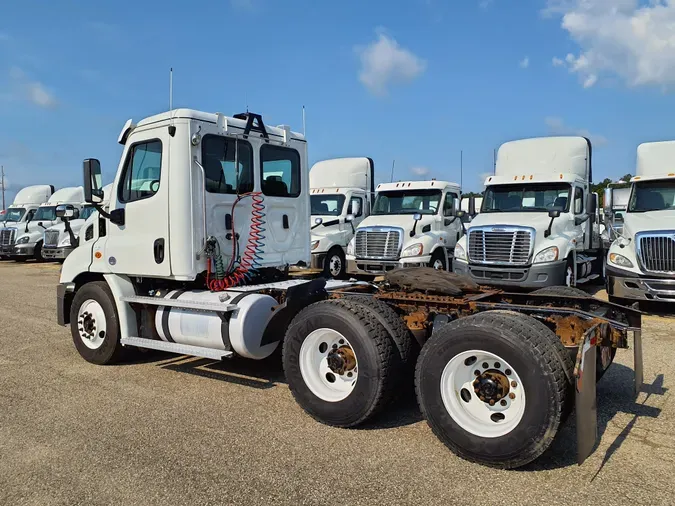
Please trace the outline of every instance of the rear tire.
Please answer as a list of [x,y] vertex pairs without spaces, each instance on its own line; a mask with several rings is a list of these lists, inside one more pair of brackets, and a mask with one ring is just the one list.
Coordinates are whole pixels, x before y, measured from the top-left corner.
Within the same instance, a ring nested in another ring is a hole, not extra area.
[[[616,354],[616,348],[607,346],[598,346],[596,356],[596,382],[600,380],[607,370],[612,364]],[[591,297],[588,293],[576,287],[560,286],[552,286],[536,290],[531,294],[544,295],[548,295],[566,297]],[[576,358],[576,346],[573,350],[571,347],[569,352]]]
[[[549,331],[536,331],[533,326],[526,325],[529,331],[523,332],[525,318],[489,311],[454,321],[442,327],[423,347],[416,369],[416,390],[421,411],[435,434],[448,448],[463,459],[498,468],[517,468],[535,460],[550,446],[561,424],[567,388],[567,380]],[[448,382],[462,381],[465,374],[470,378],[484,378],[484,372],[494,368],[508,378],[509,393],[492,406],[478,398],[478,394],[465,388],[450,388]],[[478,356],[494,357],[485,368]],[[507,407],[501,409],[502,400],[506,401]],[[475,371],[481,372],[480,376],[474,376]]]
[[121,359],[125,351],[120,342],[119,320],[113,296],[107,283],[102,280],[85,284],[76,292],[72,302],[70,314],[71,332],[76,349],[84,359],[91,363],[102,365],[115,363]]

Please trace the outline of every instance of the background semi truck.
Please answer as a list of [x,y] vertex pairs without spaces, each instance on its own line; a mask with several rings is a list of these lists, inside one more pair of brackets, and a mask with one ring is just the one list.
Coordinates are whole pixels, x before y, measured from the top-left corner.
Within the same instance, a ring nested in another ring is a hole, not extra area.
[[658,142],[644,143],[638,146],[636,176],[631,179],[630,199],[623,215],[622,228],[617,230],[616,189],[608,188],[605,195],[605,214],[609,220],[608,226],[615,229],[614,238],[606,259],[606,282],[608,294],[612,297],[636,300],[648,300],[675,301],[675,172],[672,161],[675,156],[675,141]]
[[[339,427],[359,426],[384,409],[416,369],[416,391],[421,410],[437,436],[459,456],[494,467],[516,468],[538,458],[547,449],[575,403],[581,462],[591,453],[598,433],[595,412],[596,345],[627,348],[629,335],[633,333],[636,352],[636,384],[641,384],[640,312],[590,298],[486,292],[473,283],[427,267],[389,272],[385,283],[349,282],[309,276],[290,277],[289,267],[310,262],[310,197],[306,139],[286,126],[268,127],[259,115],[247,113],[232,117],[180,108],[125,125],[118,139],[124,148],[107,209],[101,206],[100,165],[96,159],[84,160],[84,201],[96,206],[101,222],[64,261],[57,290],[57,320],[70,328],[74,345],[83,359],[96,364],[113,363],[135,348],[152,349],[219,360],[235,356],[261,360],[280,350],[286,381],[299,406],[320,422]],[[440,210],[446,196],[460,189],[431,181],[425,198],[433,196]],[[59,217],[73,217],[73,208],[65,205],[57,207]]]
[[430,266],[438,269],[447,270],[451,264],[454,247],[462,232],[462,223],[456,212],[459,208],[461,191],[459,185],[450,182],[432,180],[383,183],[378,185],[376,197],[370,216],[361,222],[347,248],[347,271],[351,274],[379,275],[398,267]]
[[[41,253],[44,260],[64,260],[77,246],[79,239],[79,234],[85,223],[89,223],[89,218],[97,212],[94,206],[83,202],[77,207],[72,206],[72,217],[68,218],[62,217],[60,222],[46,229],[43,234],[43,242]],[[111,185],[103,187],[104,199],[101,205],[105,206],[106,199],[108,199]]]
[[[608,206],[603,206],[603,225],[602,237],[604,249],[608,250],[611,244],[616,238],[622,234],[624,217],[630,198],[631,188],[629,183],[619,182],[615,183],[611,183],[606,187],[612,189],[611,206],[607,215],[604,211]],[[611,220],[613,226],[607,227],[605,221]]]
[[50,185],[33,185],[24,188],[17,192],[13,202],[7,209],[5,214],[0,217],[0,258],[10,258],[13,254],[17,231],[25,229],[25,225],[32,220],[35,213],[40,205],[47,202],[54,192],[54,186]]
[[311,266],[316,269],[322,269],[326,275],[335,278],[342,278],[346,272],[345,254],[347,246],[354,235],[356,227],[369,216],[374,192],[374,164],[371,158],[343,158],[326,160],[315,163],[310,170],[310,199],[312,223],[311,251],[312,257]]
[[33,258],[39,261],[44,260],[41,253],[43,242],[43,234],[45,230],[60,221],[56,214],[56,207],[63,204],[67,204],[79,207],[84,199],[83,187],[61,188],[52,194],[47,202],[38,206],[31,220],[21,227],[15,227],[11,233],[12,258],[19,261]]
[[505,143],[499,148],[494,175],[487,178],[481,211],[467,227],[467,233],[459,242],[455,250],[454,270],[480,283],[504,286],[516,286],[530,289],[558,285],[573,286],[600,277],[603,254],[601,241],[597,205],[597,195],[591,192],[592,170],[590,141],[584,137],[562,136],[524,139]]

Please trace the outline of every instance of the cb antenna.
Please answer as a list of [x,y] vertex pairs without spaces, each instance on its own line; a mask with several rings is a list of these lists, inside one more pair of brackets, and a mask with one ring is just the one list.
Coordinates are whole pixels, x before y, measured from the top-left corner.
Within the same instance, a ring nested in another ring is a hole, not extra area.
[[303,104],[302,109],[302,117],[303,133],[303,137],[307,136],[306,135],[306,124],[305,111],[305,107]]
[[395,158],[392,163],[391,175],[390,182],[393,182],[394,174],[395,162]]
[[173,70],[174,69],[170,68],[170,76],[169,105],[169,109],[172,113],[173,109]]

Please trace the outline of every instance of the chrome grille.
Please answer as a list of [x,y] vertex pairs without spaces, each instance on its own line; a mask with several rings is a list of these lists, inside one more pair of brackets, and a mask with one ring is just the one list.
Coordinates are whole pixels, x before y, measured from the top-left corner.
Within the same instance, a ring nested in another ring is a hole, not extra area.
[[468,236],[468,254],[470,262],[486,264],[519,265],[529,265],[532,250],[534,231],[530,229],[518,227],[496,227],[470,228]]
[[60,233],[56,230],[48,230],[44,232],[44,246],[53,247],[57,246],[59,238]]
[[637,234],[638,256],[641,266],[644,271],[658,273],[671,273],[675,272],[675,232],[667,232],[669,233],[651,234]]
[[397,260],[400,254],[402,232],[398,229],[378,228],[371,229],[363,229],[357,230],[355,238],[355,256],[362,259]]
[[7,228],[0,230],[0,246],[6,246],[14,244],[15,239],[16,229],[10,228]]

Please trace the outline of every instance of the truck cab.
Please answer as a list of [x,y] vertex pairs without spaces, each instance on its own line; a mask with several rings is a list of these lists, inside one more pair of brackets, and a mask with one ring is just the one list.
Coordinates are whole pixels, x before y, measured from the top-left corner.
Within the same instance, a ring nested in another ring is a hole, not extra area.
[[9,258],[13,255],[16,236],[21,230],[25,229],[26,224],[32,220],[40,204],[46,203],[54,192],[54,187],[50,185],[33,185],[21,189],[16,195],[12,204],[0,218],[0,258]]
[[434,180],[384,183],[377,186],[377,193],[370,216],[361,222],[347,248],[347,272],[352,274],[379,275],[398,267],[432,266],[437,269],[447,270],[451,263],[454,247],[462,232],[462,225],[459,211],[461,188],[455,183]]
[[42,255],[43,237],[44,231],[62,221],[56,215],[56,206],[66,204],[71,205],[78,209],[78,212],[84,198],[83,187],[71,187],[59,189],[51,195],[48,201],[38,207],[31,220],[22,227],[17,229],[13,246],[12,258],[20,261],[33,258],[39,261],[44,259]]
[[637,149],[637,163],[636,176],[631,179],[630,195],[621,221],[618,216],[615,207],[620,198],[616,196],[617,189],[607,188],[605,195],[605,214],[608,219],[608,228],[613,228],[613,240],[606,259],[606,282],[609,296],[618,298],[634,300],[655,300],[675,302],[675,173],[672,168],[672,160],[675,155],[675,140],[640,144]]
[[596,266],[601,265],[602,257],[597,208],[597,194],[591,193],[591,145],[589,140],[582,137],[561,136],[525,139],[507,142],[499,148],[494,175],[486,178],[484,197],[480,211],[467,228],[467,234],[458,242],[454,256],[454,271],[468,276],[478,283],[491,285],[520,287],[530,289],[559,285],[573,286],[599,277]]
[[322,269],[326,276],[338,279],[344,277],[346,270],[345,251],[354,235],[357,226],[370,215],[371,201],[374,191],[374,165],[372,159],[363,157],[331,159],[318,162],[310,169],[310,196],[312,225],[311,250],[312,257],[311,268]]

